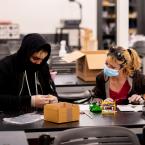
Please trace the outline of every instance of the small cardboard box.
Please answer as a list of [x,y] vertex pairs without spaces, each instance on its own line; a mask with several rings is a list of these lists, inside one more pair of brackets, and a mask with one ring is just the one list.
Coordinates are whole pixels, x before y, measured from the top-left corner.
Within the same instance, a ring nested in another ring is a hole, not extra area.
[[76,74],[77,76],[85,81],[95,81],[96,79],[96,75],[103,69],[107,56],[107,52],[109,51],[103,50],[87,51],[83,51],[83,50],[81,51],[75,51],[71,53],[67,54],[63,57],[64,60],[69,63],[73,61],[77,60],[76,65]]
[[45,105],[44,108],[44,120],[56,123],[62,123],[74,121],[78,121],[79,119],[80,114],[79,105],[75,104],[68,103],[64,102],[59,102],[61,103],[49,104]]

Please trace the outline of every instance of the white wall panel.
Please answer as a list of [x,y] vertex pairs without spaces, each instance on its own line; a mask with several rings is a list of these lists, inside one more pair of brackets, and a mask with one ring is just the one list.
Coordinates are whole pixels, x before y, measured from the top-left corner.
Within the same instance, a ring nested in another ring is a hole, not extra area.
[[[79,8],[77,4],[72,2],[70,2],[67,0],[0,0],[0,20],[9,20],[15,23],[20,23],[21,33],[39,32],[37,33],[53,33],[55,32],[55,28],[60,26],[60,19],[64,19],[79,18]],[[96,0],[77,0],[82,3],[83,7],[83,18],[82,25],[83,27],[87,27],[93,29],[96,38],[96,6]]]

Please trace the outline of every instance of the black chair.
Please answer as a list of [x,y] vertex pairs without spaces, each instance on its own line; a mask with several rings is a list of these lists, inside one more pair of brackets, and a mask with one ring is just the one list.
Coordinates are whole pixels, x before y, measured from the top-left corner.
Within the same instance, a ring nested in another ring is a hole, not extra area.
[[145,145],[145,125],[143,128],[143,142]]
[[103,126],[101,127],[90,127],[78,128],[70,129],[63,131],[59,132],[56,136],[54,140],[54,145],[91,145],[140,145],[139,141],[137,137],[133,132],[128,129],[123,127],[113,126]]
[[144,57],[145,55],[145,41],[136,41],[133,45],[133,47],[138,53],[141,57]]
[[53,143],[54,139],[54,137],[50,137],[52,136],[46,134],[42,134],[39,138],[38,141],[38,145],[51,145]]
[[74,93],[60,93],[59,92],[58,97],[60,101],[73,103],[80,104],[84,103],[90,100],[92,96],[93,95],[91,90],[86,90],[86,91]]

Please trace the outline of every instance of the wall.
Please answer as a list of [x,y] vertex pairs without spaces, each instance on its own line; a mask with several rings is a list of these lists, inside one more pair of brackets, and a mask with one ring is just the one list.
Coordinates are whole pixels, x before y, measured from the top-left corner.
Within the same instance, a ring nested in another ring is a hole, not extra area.
[[125,48],[128,48],[129,44],[128,45],[129,39],[128,41],[129,35],[129,28],[128,30],[129,24],[129,0],[117,0],[117,46],[121,46]]
[[[9,20],[13,22],[18,23],[20,24],[21,32],[22,33],[38,32],[39,33],[55,33],[55,28],[60,26],[60,19],[64,19],[79,18],[79,9],[77,4],[72,2],[70,2],[67,0],[0,0],[0,20]],[[93,29],[95,35],[94,36],[96,37],[96,9],[97,5],[96,7],[97,0],[77,0],[82,3],[83,7],[83,18],[82,25],[83,27],[87,27]]]

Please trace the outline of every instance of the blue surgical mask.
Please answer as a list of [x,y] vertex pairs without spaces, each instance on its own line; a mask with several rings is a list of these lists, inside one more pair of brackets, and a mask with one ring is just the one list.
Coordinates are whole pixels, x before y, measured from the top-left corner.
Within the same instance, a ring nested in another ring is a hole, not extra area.
[[104,67],[104,74],[109,77],[114,77],[119,75],[119,71],[108,67],[106,64]]

